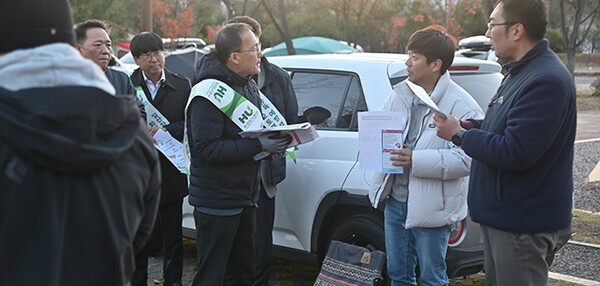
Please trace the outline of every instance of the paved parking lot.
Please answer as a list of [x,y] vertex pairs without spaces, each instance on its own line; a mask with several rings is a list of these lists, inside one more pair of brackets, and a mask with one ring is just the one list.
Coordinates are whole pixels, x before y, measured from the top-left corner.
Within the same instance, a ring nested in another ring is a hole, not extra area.
[[584,140],[595,139],[600,138],[600,110],[589,110],[578,112],[577,121],[577,127],[576,140]]

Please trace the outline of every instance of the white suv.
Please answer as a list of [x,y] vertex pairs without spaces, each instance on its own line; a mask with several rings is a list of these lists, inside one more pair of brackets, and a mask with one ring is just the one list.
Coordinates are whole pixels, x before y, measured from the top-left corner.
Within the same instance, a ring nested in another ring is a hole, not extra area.
[[[359,169],[358,163],[358,135],[357,112],[380,109],[384,100],[392,91],[392,86],[406,78],[406,55],[393,54],[352,53],[273,57],[268,59],[287,70],[290,74],[298,100],[299,118],[309,117],[306,111],[324,111],[325,117],[314,123],[320,136],[314,141],[300,146],[296,152],[297,162],[287,160],[287,178],[279,185],[276,197],[276,210],[273,237],[276,255],[288,259],[293,258],[318,264],[323,259],[330,241],[334,239],[385,251],[384,240],[383,205],[376,209],[372,208],[368,200],[369,179],[373,173]],[[456,58],[450,70],[451,78],[471,94],[484,110],[500,84],[502,78],[500,66],[494,62],[462,58]],[[478,225],[467,219],[457,225],[457,230],[452,233],[447,259],[449,276],[454,277],[480,272],[483,262],[483,253]],[[193,237],[194,226],[192,205],[184,204],[184,234]]]

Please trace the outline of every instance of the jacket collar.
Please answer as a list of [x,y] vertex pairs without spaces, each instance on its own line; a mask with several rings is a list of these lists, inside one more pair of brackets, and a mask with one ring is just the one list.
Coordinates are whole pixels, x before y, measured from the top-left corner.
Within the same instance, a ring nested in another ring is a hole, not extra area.
[[202,63],[199,74],[199,81],[209,78],[213,78],[218,79],[227,83],[234,86],[244,86],[248,84],[252,76],[243,77],[234,72],[228,68],[218,60],[214,51],[202,57]]
[[430,98],[437,104],[441,98],[445,93],[450,83],[450,78],[449,71],[446,71],[439,79],[430,95]]
[[[261,73],[264,73],[264,80],[263,87],[266,86],[270,85],[271,82],[275,80],[276,77],[275,72],[273,68],[269,62],[266,57],[263,56],[261,59],[261,64],[260,69],[261,67]],[[251,77],[258,83],[258,77],[259,76],[255,75]]]
[[[161,76],[159,80],[159,82],[163,82],[161,84],[165,82],[166,80],[164,68],[163,69],[161,72]],[[141,73],[145,83],[146,82],[150,79],[145,75],[145,73],[143,70]]]
[[544,39],[537,44],[530,50],[525,54],[525,56],[518,61],[509,63],[505,65],[506,71],[507,69],[508,74],[515,74],[522,70],[527,64],[529,62],[533,59],[541,55],[547,51],[549,46],[548,40]]
[[[447,70],[438,80],[432,91],[429,95],[432,100],[437,104],[447,90],[450,83],[450,76]],[[398,95],[405,100],[405,104],[410,105],[416,96],[412,91],[407,85],[406,83],[403,83],[402,93]],[[418,102],[424,104],[420,99]]]

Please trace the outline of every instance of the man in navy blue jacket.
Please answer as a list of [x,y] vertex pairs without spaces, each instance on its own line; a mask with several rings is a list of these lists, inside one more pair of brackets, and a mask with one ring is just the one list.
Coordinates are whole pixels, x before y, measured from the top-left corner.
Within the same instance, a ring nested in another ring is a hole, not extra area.
[[576,101],[574,83],[569,73],[556,55],[548,47],[548,41],[543,39],[547,24],[546,8],[542,0],[500,0],[492,13],[486,36],[490,38],[497,57],[511,60],[506,66],[507,74],[497,93],[490,103],[484,121],[460,121],[452,116],[445,120],[437,115],[435,120],[438,136],[462,146],[465,152],[473,158],[471,169],[468,203],[472,220],[480,223],[484,241],[486,285],[546,285],[548,277],[548,264],[544,258],[556,248],[559,230],[569,227],[572,215],[572,198],[573,188],[572,173],[576,119]]

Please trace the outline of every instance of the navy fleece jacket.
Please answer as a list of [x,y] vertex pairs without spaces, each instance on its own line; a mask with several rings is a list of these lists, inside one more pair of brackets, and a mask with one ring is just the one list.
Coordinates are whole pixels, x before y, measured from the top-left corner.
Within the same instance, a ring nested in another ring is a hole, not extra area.
[[472,220],[494,228],[521,233],[550,232],[565,228],[571,223],[573,183],[572,174],[575,131],[576,133],[576,101],[574,84],[570,74],[556,55],[548,49],[548,41],[542,40],[519,61],[507,65],[508,72],[496,95],[489,105],[484,121],[475,123],[475,127],[465,133],[462,147],[468,155],[473,158],[470,179],[468,203]]

